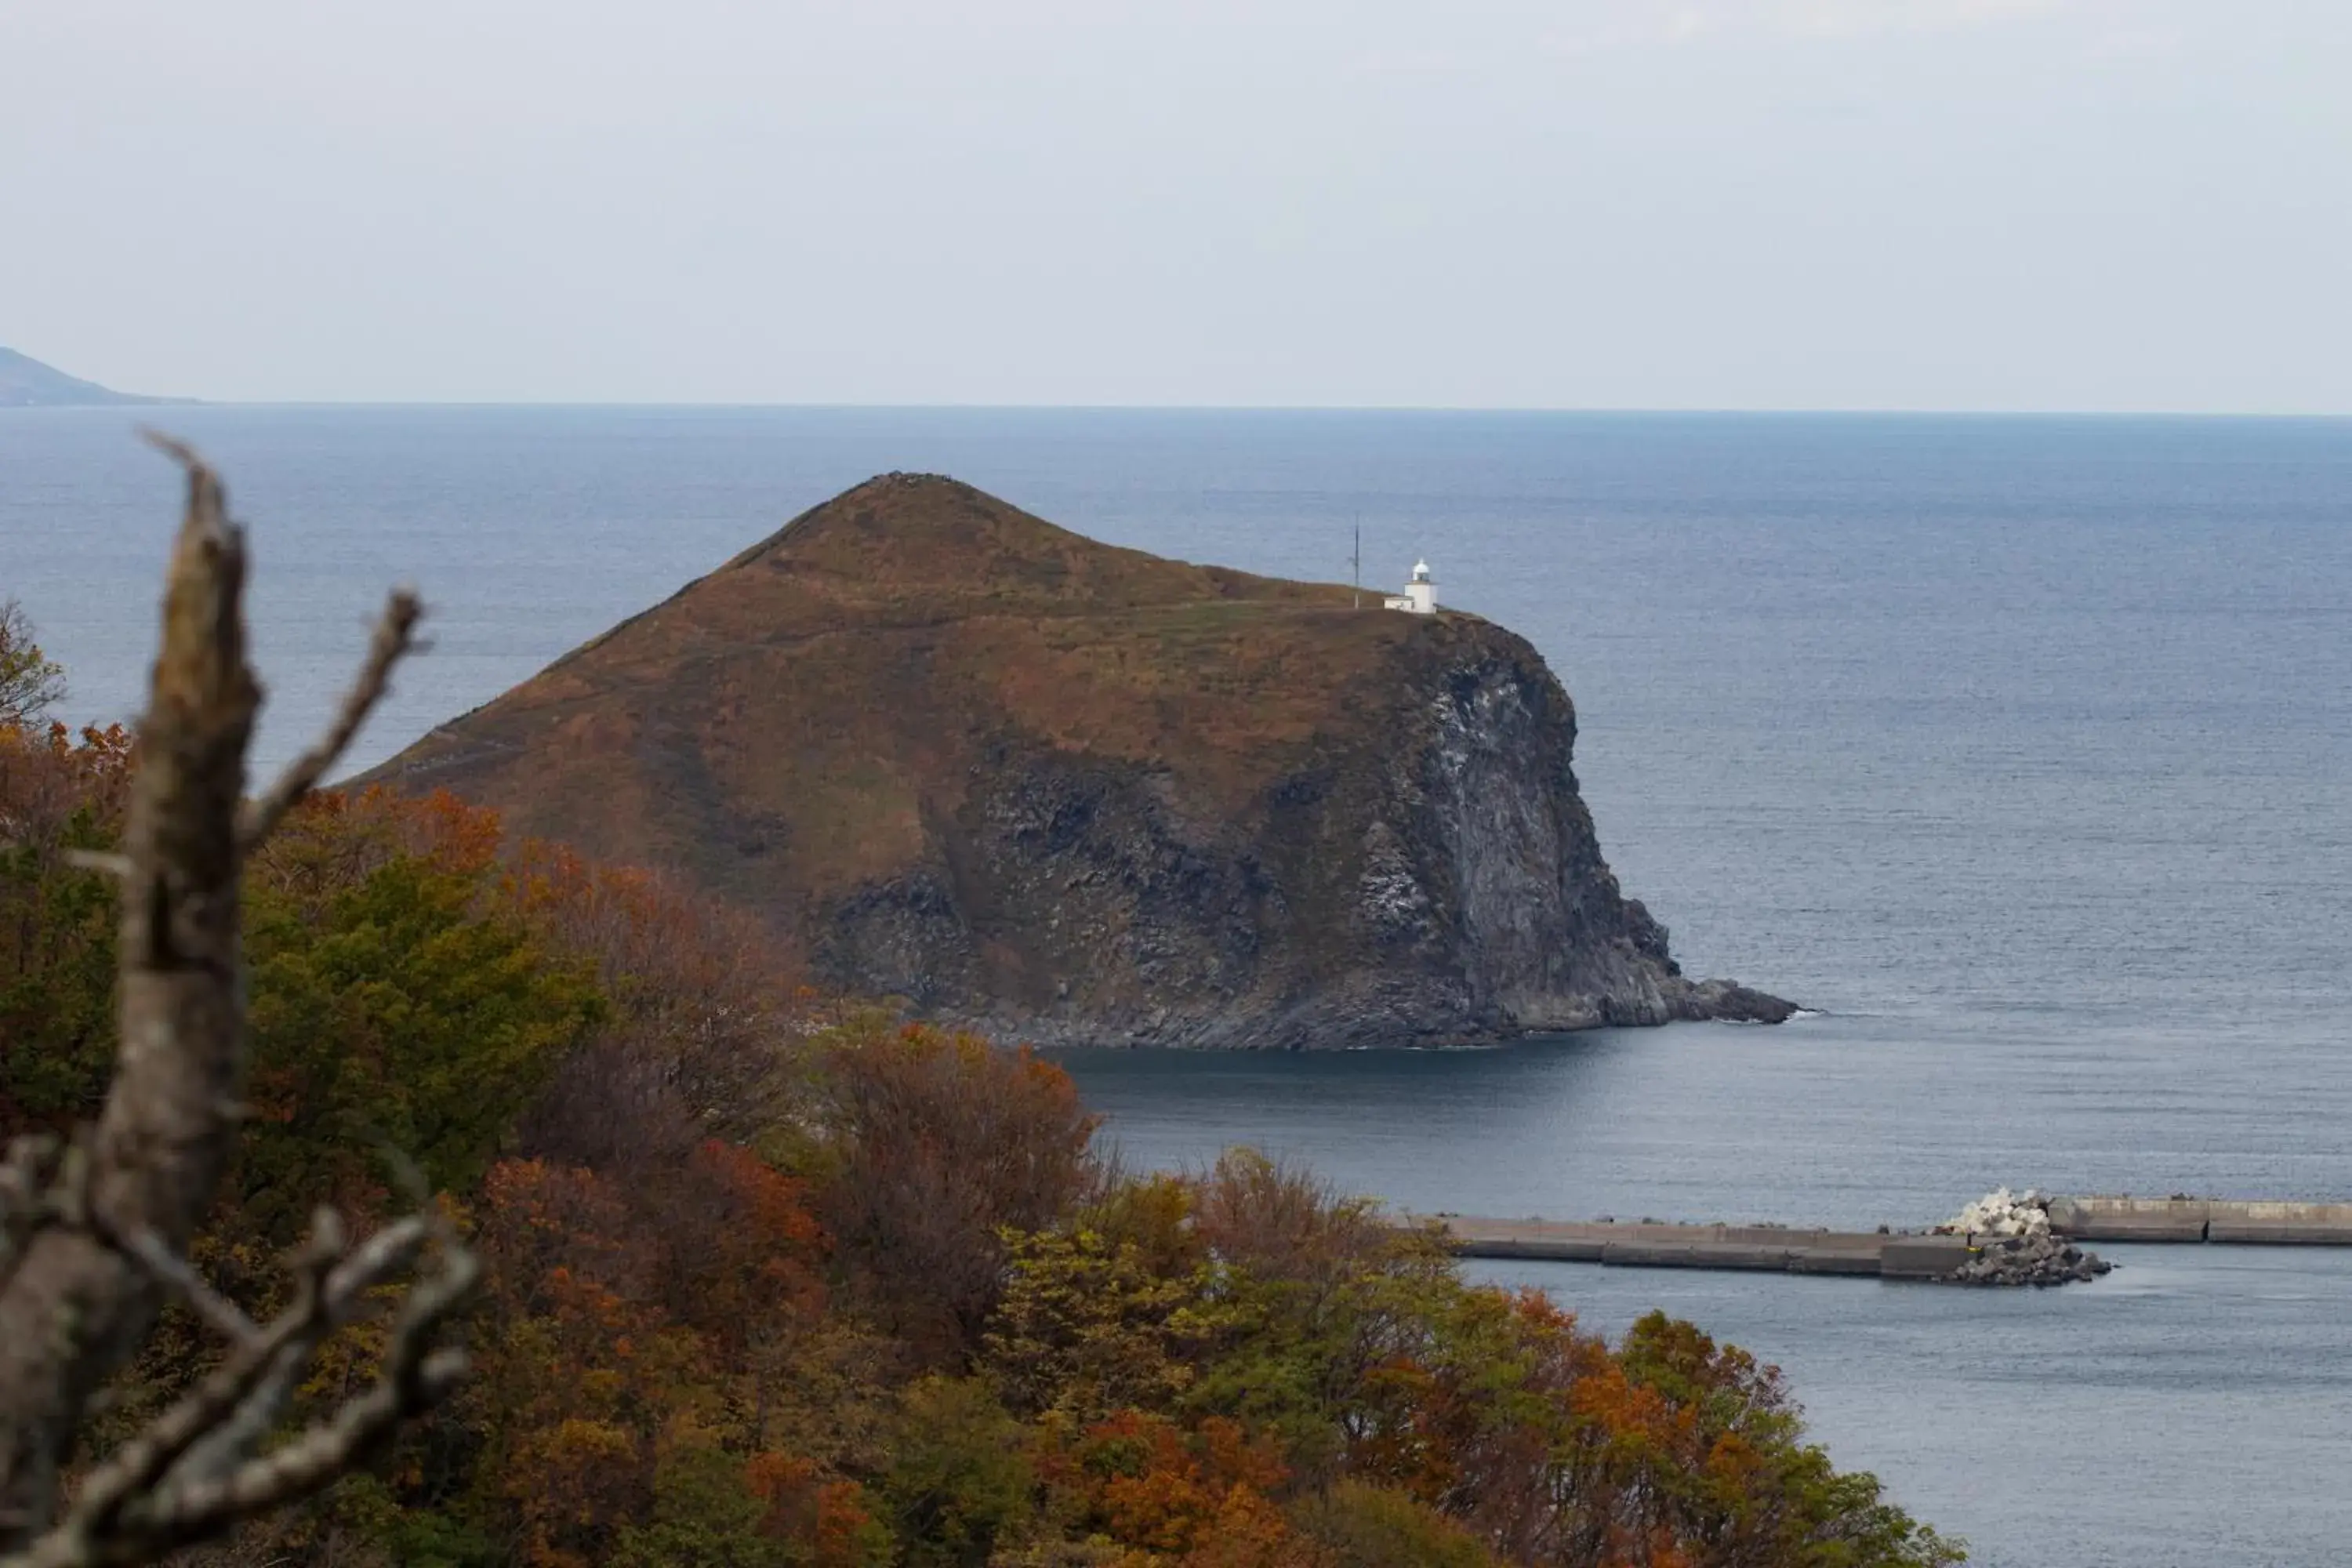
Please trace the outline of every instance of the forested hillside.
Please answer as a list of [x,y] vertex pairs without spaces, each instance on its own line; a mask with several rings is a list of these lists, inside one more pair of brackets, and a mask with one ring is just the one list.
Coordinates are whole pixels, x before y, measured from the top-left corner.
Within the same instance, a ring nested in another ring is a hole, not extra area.
[[[251,1035],[243,1140],[193,1262],[214,1289],[257,1318],[281,1304],[311,1203],[333,1201],[363,1229],[436,1193],[485,1265],[462,1327],[472,1375],[370,1469],[184,1562],[359,1568],[767,1568],[998,1564],[1318,1568],[1400,1564],[1890,1565],[1950,1563],[1957,1553],[1809,1445],[1776,1372],[1658,1315],[1611,1347],[1548,1299],[1468,1285],[1428,1237],[1246,1152],[1186,1177],[1117,1172],[1092,1149],[1093,1122],[1063,1072],[1028,1054],[818,995],[778,966],[758,928],[652,877],[515,837],[486,809],[369,793],[312,797],[245,869]],[[100,1104],[115,1055],[116,894],[102,857],[116,846],[135,748],[121,731],[67,732],[28,702],[0,734],[0,1131],[72,1133]],[[177,1305],[112,1392],[92,1462],[217,1361],[215,1341]],[[388,1331],[363,1319],[330,1343],[290,1414],[341,1398]]]

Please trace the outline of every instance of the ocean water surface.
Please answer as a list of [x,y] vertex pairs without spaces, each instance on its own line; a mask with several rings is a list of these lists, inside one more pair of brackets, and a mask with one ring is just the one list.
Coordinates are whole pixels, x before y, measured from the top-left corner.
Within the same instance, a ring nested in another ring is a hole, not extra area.
[[[1541,649],[1579,704],[1578,773],[1620,879],[1670,925],[1685,967],[1777,990],[1821,1011],[1779,1029],[1696,1026],[1534,1040],[1490,1052],[1223,1057],[1079,1051],[1065,1057],[1131,1161],[1181,1165],[1248,1142],[1411,1207],[1520,1215],[1918,1224],[2001,1182],[2061,1189],[2352,1198],[2352,1065],[2343,1003],[2352,917],[2352,422],[1889,416],[226,407],[149,410],[217,460],[254,534],[257,654],[275,696],[259,750],[279,761],[323,718],[386,584],[414,579],[435,607],[435,652],[405,672],[357,761],[374,761],[877,470],[944,470],[1115,543],[1280,574],[1346,580],[1355,527],[1373,588],[1427,556],[1446,602],[1506,622]],[[1996,1565],[2324,1564],[2352,1561],[2352,1254],[2330,1250],[2114,1247],[2117,1274],[2056,1292],[1966,1292],[1833,1279],[1503,1265],[1612,1331],[1656,1304],[1782,1364],[1826,1445]],[[117,411],[0,411],[0,596],[18,597],[74,678],[77,718],[127,712],[142,679],[175,481]]]

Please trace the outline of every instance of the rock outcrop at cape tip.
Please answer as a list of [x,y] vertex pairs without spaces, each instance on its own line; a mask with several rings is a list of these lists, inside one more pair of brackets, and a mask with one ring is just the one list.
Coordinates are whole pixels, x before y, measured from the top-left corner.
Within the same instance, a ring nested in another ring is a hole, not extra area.
[[1087,540],[946,478],[892,474],[859,485],[484,707],[443,726],[367,777],[405,791],[445,788],[607,861],[663,866],[768,921],[829,985],[908,1000],[920,1013],[1036,1042],[1277,1047],[1469,1044],[1529,1032],[1709,1018],[1780,1021],[1790,1005],[1733,984],[1685,980],[1669,954],[1665,930],[1618,889],[1570,771],[1575,717],[1567,695],[1529,644],[1499,626],[1459,611],[1424,617],[1353,607],[1351,591],[1179,563]]

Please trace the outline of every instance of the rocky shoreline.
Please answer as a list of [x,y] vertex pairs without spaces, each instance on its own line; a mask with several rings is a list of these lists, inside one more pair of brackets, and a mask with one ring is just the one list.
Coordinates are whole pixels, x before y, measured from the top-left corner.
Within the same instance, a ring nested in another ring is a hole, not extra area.
[[1951,1283],[1974,1286],[2051,1286],[2088,1281],[2112,1271],[2116,1265],[2047,1234],[2039,1237],[1988,1239],[1950,1279]]

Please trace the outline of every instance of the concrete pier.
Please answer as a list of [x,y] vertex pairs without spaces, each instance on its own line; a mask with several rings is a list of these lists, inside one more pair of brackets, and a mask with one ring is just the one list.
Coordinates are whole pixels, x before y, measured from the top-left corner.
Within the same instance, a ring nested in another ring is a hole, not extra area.
[[1557,1222],[1448,1215],[1437,1216],[1454,1253],[1465,1258],[1593,1262],[1616,1267],[1689,1268],[1847,1275],[1902,1279],[1933,1279],[1947,1277],[1969,1258],[1969,1238],[1954,1236],[1846,1232],[1762,1226]]
[[2352,1204],[2095,1195],[2053,1199],[2049,1210],[2053,1230],[2073,1240],[2352,1246]]

